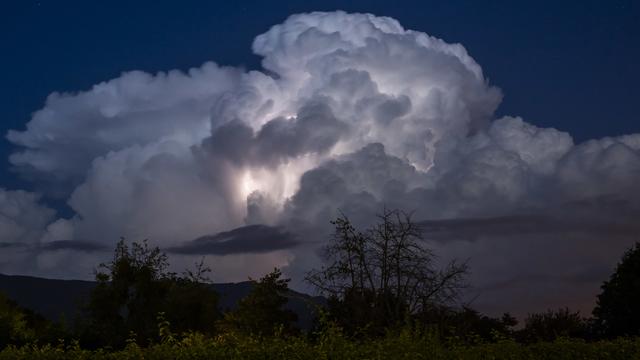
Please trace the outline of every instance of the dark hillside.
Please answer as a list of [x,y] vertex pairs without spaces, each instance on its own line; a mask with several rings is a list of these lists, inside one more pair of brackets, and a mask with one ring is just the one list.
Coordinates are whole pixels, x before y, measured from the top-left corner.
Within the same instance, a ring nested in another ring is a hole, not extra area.
[[[32,310],[53,321],[58,321],[62,316],[68,321],[74,319],[79,310],[80,306],[89,295],[96,283],[90,281],[49,279],[26,276],[0,274],[0,291],[21,306]],[[294,311],[298,316],[298,326],[304,329],[311,328],[313,315],[313,304],[324,304],[325,300],[321,297],[314,297],[293,291],[289,291],[290,300],[286,307]],[[214,289],[220,294],[220,308],[224,310],[233,308],[237,302],[251,291],[252,286],[251,282],[213,284]]]

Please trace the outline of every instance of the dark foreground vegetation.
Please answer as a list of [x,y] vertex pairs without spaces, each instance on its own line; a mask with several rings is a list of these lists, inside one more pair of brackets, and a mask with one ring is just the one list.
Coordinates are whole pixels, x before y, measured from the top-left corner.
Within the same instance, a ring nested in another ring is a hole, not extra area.
[[226,359],[309,359],[313,360],[334,359],[496,359],[601,359],[624,360],[640,358],[640,340],[623,338],[609,341],[587,342],[576,339],[559,339],[553,342],[541,342],[530,344],[521,344],[509,339],[472,345],[451,342],[443,343],[435,337],[407,332],[391,334],[380,338],[357,341],[344,335],[337,329],[329,329],[317,334],[318,338],[313,341],[301,336],[287,337],[282,336],[263,338],[251,336],[231,334],[221,334],[211,339],[199,334],[191,334],[181,338],[170,338],[161,342],[142,347],[131,341],[123,349],[112,351],[108,349],[88,350],[80,348],[77,343],[54,345],[16,347],[9,347],[0,352],[0,360],[17,359]]
[[327,298],[327,305],[309,304],[317,319],[312,328],[296,328],[296,314],[286,308],[289,282],[278,269],[253,282],[252,291],[232,309],[221,312],[218,295],[210,285],[207,276],[210,270],[201,262],[181,275],[170,272],[166,255],[146,242],[128,244],[122,239],[118,244],[111,262],[100,265],[96,273],[97,285],[77,318],[54,323],[0,295],[0,359],[84,359],[94,358],[129,359],[394,359],[640,359],[640,243],[625,253],[614,274],[603,285],[591,319],[565,308],[527,316],[521,327],[515,318],[507,313],[498,318],[488,317],[468,307],[455,304],[466,284],[467,265],[463,262],[437,263],[435,256],[426,246],[419,226],[412,221],[410,215],[399,211],[384,211],[374,227],[359,231],[345,216],[335,220],[335,235],[325,248],[325,266],[308,272],[307,281]]

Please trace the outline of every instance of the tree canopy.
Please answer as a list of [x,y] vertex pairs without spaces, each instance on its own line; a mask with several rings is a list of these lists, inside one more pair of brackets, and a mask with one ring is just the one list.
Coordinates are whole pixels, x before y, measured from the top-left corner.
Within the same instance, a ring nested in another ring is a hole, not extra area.
[[95,275],[97,283],[86,306],[86,316],[82,325],[81,338],[85,343],[94,346],[123,346],[127,338],[133,337],[140,343],[147,343],[158,336],[158,317],[161,312],[165,314],[174,331],[182,331],[193,330],[208,333],[213,331],[215,322],[219,317],[218,306],[218,296],[206,282],[205,273],[211,271],[200,263],[194,272],[187,272],[182,278],[168,271],[168,257],[156,247],[150,247],[146,240],[141,243],[134,242],[129,246],[122,238],[117,244],[112,262],[101,264]]
[[254,281],[252,290],[246,297],[241,300],[233,311],[226,313],[222,323],[227,328],[245,333],[266,336],[273,335],[276,331],[284,333],[292,333],[296,332],[294,323],[297,319],[296,313],[283,307],[288,303],[287,293],[289,292],[288,285],[289,279],[281,279],[282,274],[278,268],[263,277],[258,281]]
[[23,345],[28,343],[37,342],[46,343],[56,341],[60,339],[66,338],[68,334],[60,323],[55,324],[29,309],[21,307],[15,302],[0,293],[0,350],[8,344]]
[[635,246],[625,252],[620,263],[618,265],[608,281],[605,281],[601,287],[602,291],[597,298],[597,304],[593,311],[597,329],[604,335],[608,337],[623,336],[636,336],[640,335],[640,243],[636,243]]
[[465,284],[464,279],[467,272],[467,264],[452,261],[438,269],[436,262],[436,255],[426,245],[421,226],[412,220],[411,214],[396,210],[385,210],[378,217],[378,222],[364,230],[357,229],[346,216],[342,215],[332,222],[335,226],[333,239],[324,250],[325,267],[308,272],[306,279],[322,293],[330,297],[330,309],[345,327],[354,329],[359,327],[372,326],[378,328],[402,323],[410,316],[414,315],[436,304],[446,304],[455,299]]
[[573,312],[566,308],[562,308],[557,310],[549,310],[543,313],[536,313],[528,314],[524,321],[524,328],[520,330],[519,335],[520,339],[525,342],[552,341],[560,337],[566,337],[582,338],[589,337],[590,325],[587,319],[583,318],[578,311]]

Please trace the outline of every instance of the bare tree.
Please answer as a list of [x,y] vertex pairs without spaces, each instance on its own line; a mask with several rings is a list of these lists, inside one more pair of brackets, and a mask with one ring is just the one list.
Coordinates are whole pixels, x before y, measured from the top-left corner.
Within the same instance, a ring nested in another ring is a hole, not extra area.
[[407,315],[416,314],[431,305],[445,304],[455,300],[465,285],[464,280],[467,273],[467,263],[454,261],[447,264],[441,269],[436,269],[436,255],[426,247],[421,226],[412,220],[412,214],[397,210],[384,209],[376,224],[363,231],[356,229],[344,214],[331,223],[335,225],[335,232],[331,242],[324,248],[324,254],[326,266],[318,270],[313,270],[307,274],[306,280],[324,294],[338,301],[347,302],[351,299],[357,299],[358,307],[364,306],[374,310],[376,314],[364,314],[364,316],[384,316],[387,324],[402,322]]

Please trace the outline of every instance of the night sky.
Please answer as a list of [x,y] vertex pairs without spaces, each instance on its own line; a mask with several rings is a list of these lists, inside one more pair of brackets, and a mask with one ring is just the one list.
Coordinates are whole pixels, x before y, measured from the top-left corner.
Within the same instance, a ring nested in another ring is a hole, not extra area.
[[[640,101],[640,8],[635,1],[485,1],[254,1],[171,1],[101,2],[44,0],[4,2],[0,14],[2,133],[14,130],[29,136],[0,142],[0,186],[6,190],[0,199],[0,250],[0,272],[69,278],[87,278],[92,265],[108,253],[120,235],[148,238],[165,248],[188,248],[190,253],[210,255],[217,279],[236,281],[280,265],[298,284],[306,265],[316,263],[316,240],[310,234],[328,234],[327,222],[338,208],[359,214],[354,216],[361,224],[384,203],[415,210],[442,257],[470,257],[478,307],[488,312],[537,310],[565,305],[588,311],[598,287],[638,232],[640,161],[640,135],[620,136],[640,133],[637,105]],[[404,40],[391,36],[379,41],[386,46],[359,51],[359,40],[348,46],[347,53],[314,68],[310,89],[286,82],[291,62],[336,40],[328,35],[302,45],[274,42],[276,65],[263,71],[262,57],[251,50],[254,39],[294,14],[337,10],[390,17],[406,28],[462,45],[483,71],[480,80],[469,65],[432,50],[385,64],[376,51],[392,54],[395,45],[413,54]],[[214,82],[231,84],[219,93],[203,91],[209,77],[195,84],[183,80],[145,87],[152,80],[134,76],[106,96],[123,96],[110,107],[99,105],[100,91],[85,99],[77,93],[136,69],[152,75],[175,69],[188,71],[210,61],[229,68]],[[278,89],[297,89],[274,97],[274,125],[241,112],[259,99],[244,96],[255,85],[264,97],[263,80],[238,74],[255,69],[281,81]],[[377,82],[381,106],[354,105],[360,112],[340,108],[338,95],[371,91],[364,73]],[[25,131],[34,111],[47,108],[46,97],[54,92],[75,94],[53,111],[52,123]],[[360,135],[357,115],[377,120],[389,114],[387,135]],[[426,137],[430,152],[416,154],[414,134]],[[409,84],[385,84],[383,80],[406,71]],[[353,91],[342,93],[329,77],[347,79]],[[28,149],[37,155],[10,163],[9,156]],[[365,179],[381,171],[391,177],[382,185]],[[345,73],[334,69],[341,60],[361,72]],[[116,129],[99,125],[115,116],[123,123]],[[442,91],[433,100],[420,91],[434,86]],[[176,264],[190,263],[192,259],[178,250]],[[224,194],[237,187],[242,204]],[[292,183],[293,189],[271,189],[279,182]],[[197,121],[202,113],[211,117],[211,126]],[[80,259],[73,270],[64,264],[68,258]],[[198,251],[196,238],[212,242]],[[405,132],[401,126],[392,121],[404,121],[412,127]],[[358,183],[355,188],[340,184],[339,180]],[[156,210],[168,205],[180,213]],[[287,163],[297,170],[282,174]],[[158,223],[169,223],[166,228],[152,230]],[[97,144],[89,134],[106,140]],[[183,188],[172,198],[164,195]],[[419,125],[423,115],[430,125]],[[309,203],[325,205],[311,210]]]

